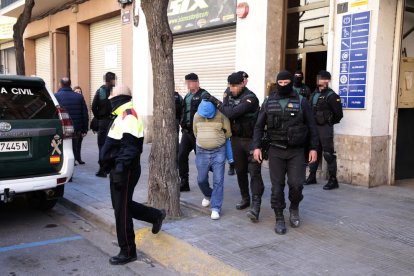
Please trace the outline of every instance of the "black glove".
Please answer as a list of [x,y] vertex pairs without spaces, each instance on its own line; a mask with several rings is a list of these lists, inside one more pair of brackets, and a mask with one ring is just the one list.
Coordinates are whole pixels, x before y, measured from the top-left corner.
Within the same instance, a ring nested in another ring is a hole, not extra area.
[[213,96],[211,94],[208,100],[213,103],[216,107],[219,107],[221,105],[221,101],[220,101],[216,98]]
[[127,180],[126,178],[126,174],[121,167],[121,166],[118,165],[115,169],[111,171],[111,181],[115,188],[120,189],[125,185],[126,185]]

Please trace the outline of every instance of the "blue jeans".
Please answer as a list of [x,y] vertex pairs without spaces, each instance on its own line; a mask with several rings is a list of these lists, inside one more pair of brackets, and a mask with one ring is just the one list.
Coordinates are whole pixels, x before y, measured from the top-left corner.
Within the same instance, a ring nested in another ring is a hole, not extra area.
[[[226,148],[224,144],[222,147],[216,149],[210,150],[204,149],[197,146],[196,162],[196,166],[198,171],[198,176],[197,178],[198,184],[203,194],[206,198],[210,198],[211,210],[214,211],[220,212],[221,210],[223,199],[223,194],[224,174],[226,155]],[[213,171],[213,189],[210,188],[208,176],[210,166]]]

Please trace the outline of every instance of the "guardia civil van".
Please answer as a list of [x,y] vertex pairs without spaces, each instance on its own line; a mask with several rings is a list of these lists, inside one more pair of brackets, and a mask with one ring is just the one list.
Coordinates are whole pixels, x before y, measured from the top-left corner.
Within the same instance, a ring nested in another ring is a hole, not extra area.
[[49,209],[54,207],[59,197],[63,196],[65,183],[71,178],[74,167],[74,160],[71,140],[74,130],[69,114],[59,106],[57,101],[53,94],[46,89],[44,82],[41,78],[4,75],[0,75],[0,202],[8,203],[16,196],[24,195],[29,201],[41,209]]

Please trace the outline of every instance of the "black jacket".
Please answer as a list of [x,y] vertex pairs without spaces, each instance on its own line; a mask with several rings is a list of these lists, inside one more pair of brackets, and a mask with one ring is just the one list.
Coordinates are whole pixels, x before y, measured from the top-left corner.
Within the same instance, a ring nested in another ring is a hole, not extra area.
[[[308,126],[309,132],[310,142],[309,150],[317,150],[319,143],[319,138],[317,130],[312,111],[307,100],[304,97],[301,102],[301,109],[303,114],[304,124]],[[266,107],[267,101],[265,100],[260,110],[256,123],[254,130],[253,142],[252,147],[253,149],[257,149],[261,147],[261,139],[263,138],[265,130],[265,126],[267,125],[267,120]],[[280,99],[282,98],[277,91],[272,91],[273,96]],[[297,93],[292,90],[290,94],[285,97],[296,97]]]
[[113,86],[103,85],[96,91],[92,104],[92,111],[94,116],[98,119],[108,119],[111,115],[112,109],[111,104],[108,98],[110,94],[112,87]]
[[75,131],[80,131],[84,133],[88,132],[88,125],[89,117],[87,107],[83,96],[75,92],[69,87],[62,87],[55,95],[55,96],[59,103],[59,105],[65,108],[72,120],[74,127]]

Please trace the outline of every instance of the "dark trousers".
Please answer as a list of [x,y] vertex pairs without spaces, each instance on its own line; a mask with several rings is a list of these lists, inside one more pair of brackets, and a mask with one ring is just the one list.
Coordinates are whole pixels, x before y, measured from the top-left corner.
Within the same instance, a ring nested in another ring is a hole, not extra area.
[[178,159],[179,163],[179,175],[181,179],[188,179],[189,177],[189,155],[192,150],[196,151],[196,140],[193,134],[186,131],[183,131],[181,141],[179,147]]
[[[316,173],[317,169],[318,169],[319,163],[322,159],[322,154],[324,153],[325,160],[327,161],[328,171],[330,176],[336,176],[337,170],[337,164],[336,157],[334,149],[334,131],[333,126],[327,124],[323,125],[317,125],[317,128],[319,136],[318,158],[317,162],[315,162],[309,166],[310,170],[310,173]],[[326,153],[330,155],[327,159]]]
[[254,162],[250,154],[252,139],[248,138],[244,138],[232,136],[231,140],[233,152],[234,164],[235,168],[240,191],[242,198],[247,198],[250,196],[248,174],[250,174],[250,186],[251,194],[254,195],[262,196],[264,191],[264,186],[261,174],[261,164]]
[[83,139],[81,131],[75,131],[74,135],[72,138],[72,145],[74,157],[76,161],[80,161],[82,160],[81,155],[81,146]]
[[98,129],[97,140],[99,152],[99,157],[101,154],[101,150],[105,142],[109,129],[111,123],[111,119],[107,118],[109,119],[102,119],[98,120]]
[[284,189],[285,187],[285,177],[287,174],[287,182],[289,189],[289,199],[291,204],[290,209],[298,209],[300,201],[303,199],[302,189],[303,191],[303,184],[305,180],[306,169],[303,151],[303,148],[281,149],[271,146],[269,150],[269,165],[270,177],[272,185],[271,204],[271,208],[282,210],[286,208]]
[[160,210],[135,202],[132,199],[135,187],[139,179],[141,171],[140,162],[139,164],[139,157],[126,172],[125,170],[125,183],[122,183],[122,186],[114,184],[112,180],[112,171],[110,175],[110,186],[112,206],[114,210],[118,243],[122,253],[131,256],[136,254],[135,236],[132,218],[150,223],[155,223],[157,219],[161,216]]

